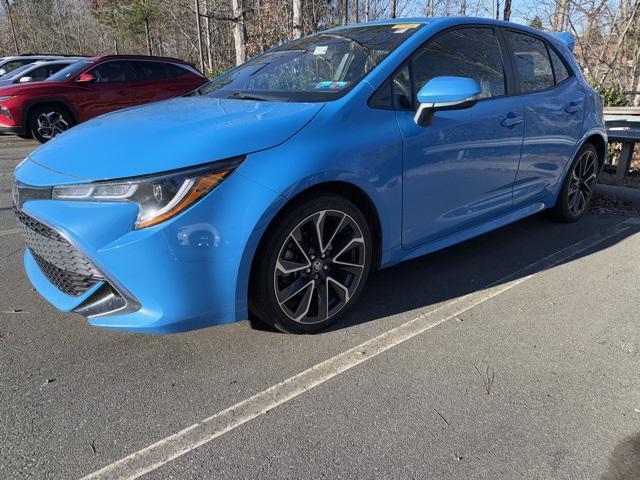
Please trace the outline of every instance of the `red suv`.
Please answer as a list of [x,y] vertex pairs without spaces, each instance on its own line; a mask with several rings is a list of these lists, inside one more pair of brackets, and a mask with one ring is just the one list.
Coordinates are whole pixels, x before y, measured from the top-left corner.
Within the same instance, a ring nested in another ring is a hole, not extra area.
[[13,85],[0,88],[0,133],[15,134],[24,138],[32,137],[44,143],[78,123],[111,111],[182,95],[206,83],[207,79],[190,64],[173,58],[117,55],[92,58],[73,63],[42,82]]

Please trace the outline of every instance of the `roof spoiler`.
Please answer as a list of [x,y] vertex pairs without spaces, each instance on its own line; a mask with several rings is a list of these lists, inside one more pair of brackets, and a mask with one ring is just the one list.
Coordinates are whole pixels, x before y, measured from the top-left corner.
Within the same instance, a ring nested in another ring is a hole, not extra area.
[[573,52],[575,44],[575,39],[572,33],[568,32],[549,32],[569,48],[569,50]]

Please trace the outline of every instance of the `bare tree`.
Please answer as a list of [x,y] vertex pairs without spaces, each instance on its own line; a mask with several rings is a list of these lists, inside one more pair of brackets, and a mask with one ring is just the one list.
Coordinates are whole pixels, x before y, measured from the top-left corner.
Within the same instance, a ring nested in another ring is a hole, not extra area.
[[195,0],[195,11],[196,29],[198,50],[199,62],[201,71],[205,71],[204,64],[204,60],[202,40],[201,29],[201,21],[200,16],[201,18],[200,5],[200,0]]
[[246,58],[246,34],[244,18],[245,14],[244,9],[242,4],[243,0],[231,0],[233,20],[233,32],[236,66],[244,62]]
[[19,54],[19,50],[17,38],[12,15],[11,11],[11,7],[8,0],[4,0],[5,6],[5,11],[8,18],[12,34],[12,38],[14,43],[15,53],[17,55]]
[[302,0],[293,0],[293,38],[300,38],[302,35]]
[[509,21],[511,16],[511,10],[512,0],[505,0],[504,6],[503,17],[504,21]]

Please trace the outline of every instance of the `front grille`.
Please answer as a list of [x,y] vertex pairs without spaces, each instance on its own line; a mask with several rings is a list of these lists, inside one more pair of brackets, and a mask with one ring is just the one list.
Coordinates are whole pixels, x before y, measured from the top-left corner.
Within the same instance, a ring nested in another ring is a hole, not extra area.
[[67,295],[78,296],[84,293],[103,278],[85,257],[76,248],[57,232],[21,211],[15,208],[16,216],[23,226],[25,241],[36,262],[48,280]]

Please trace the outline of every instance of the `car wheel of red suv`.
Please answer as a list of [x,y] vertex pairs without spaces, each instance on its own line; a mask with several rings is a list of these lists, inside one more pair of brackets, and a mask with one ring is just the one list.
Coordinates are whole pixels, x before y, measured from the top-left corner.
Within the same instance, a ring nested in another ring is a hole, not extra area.
[[31,114],[29,118],[29,129],[33,137],[41,143],[45,143],[72,127],[75,124],[73,119],[66,109],[55,105],[46,105],[41,107],[37,107]]

